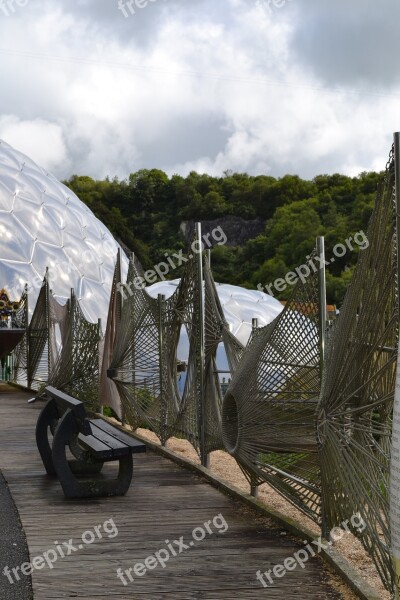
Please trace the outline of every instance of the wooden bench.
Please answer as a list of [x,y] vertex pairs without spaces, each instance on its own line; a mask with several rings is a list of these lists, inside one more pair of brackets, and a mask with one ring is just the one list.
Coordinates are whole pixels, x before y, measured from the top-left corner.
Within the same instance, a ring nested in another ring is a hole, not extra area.
[[[133,472],[132,454],[146,452],[146,446],[102,419],[89,419],[82,402],[51,386],[47,386],[43,394],[48,400],[40,414],[36,428],[36,442],[46,471],[49,475],[58,477],[65,495],[67,498],[125,495],[129,488]],[[101,473],[104,462],[119,461],[119,470],[117,478],[107,479]],[[53,436],[52,445],[49,441],[49,429]],[[72,454],[73,458],[68,458],[68,454]]]

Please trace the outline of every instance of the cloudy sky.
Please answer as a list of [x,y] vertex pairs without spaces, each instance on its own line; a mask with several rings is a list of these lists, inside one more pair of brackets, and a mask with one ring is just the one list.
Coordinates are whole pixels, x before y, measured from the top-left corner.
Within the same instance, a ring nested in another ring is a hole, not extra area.
[[192,170],[219,175],[228,169],[278,176],[293,172],[308,178],[320,173],[342,172],[353,175],[365,170],[383,169],[395,129],[400,131],[400,38],[398,31],[400,4],[397,0],[197,0],[89,0],[0,0],[0,138],[26,153],[61,179],[74,173],[122,178],[141,168],[162,168],[169,174],[186,174]]

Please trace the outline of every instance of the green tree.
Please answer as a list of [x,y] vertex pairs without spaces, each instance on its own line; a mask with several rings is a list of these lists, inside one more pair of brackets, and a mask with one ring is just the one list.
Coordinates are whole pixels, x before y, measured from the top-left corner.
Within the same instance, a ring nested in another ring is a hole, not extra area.
[[274,216],[267,224],[265,232],[265,240],[266,238],[265,251],[266,257],[272,257],[276,256],[284,261],[289,267],[293,267],[304,262],[304,257],[311,252],[315,245],[315,239],[323,230],[321,221],[317,211],[318,201],[315,199],[297,201],[279,208],[275,212]]

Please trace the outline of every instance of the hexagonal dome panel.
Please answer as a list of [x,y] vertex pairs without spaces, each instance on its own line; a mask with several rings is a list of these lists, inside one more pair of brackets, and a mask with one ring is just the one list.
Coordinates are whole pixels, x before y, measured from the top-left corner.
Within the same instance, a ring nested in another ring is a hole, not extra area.
[[[105,277],[105,273],[112,273],[119,246],[109,231],[79,199],[73,192],[23,154],[0,139],[0,287],[6,287],[13,299],[19,299],[26,283],[30,286],[30,312],[35,305],[45,270],[49,267],[51,287],[56,298],[63,302],[69,297],[70,287],[74,288],[87,319],[95,323],[101,317],[104,327],[107,316],[112,277]],[[122,251],[122,271],[125,278],[129,261]]]
[[[259,328],[267,325],[275,319],[283,309],[282,304],[275,298],[257,290],[250,290],[233,285],[216,283],[216,287],[223,310],[231,331],[243,345],[247,345],[252,329],[252,319],[257,317]],[[158,282],[145,289],[151,297],[155,298],[162,293],[167,299],[173,295],[181,280],[177,280]],[[187,362],[189,354],[189,339],[186,331],[182,327],[177,353],[177,359]],[[217,367],[228,374],[229,368],[226,352],[221,343],[217,352]],[[186,376],[185,374],[182,378],[182,385]],[[223,379],[222,373],[219,379]]]

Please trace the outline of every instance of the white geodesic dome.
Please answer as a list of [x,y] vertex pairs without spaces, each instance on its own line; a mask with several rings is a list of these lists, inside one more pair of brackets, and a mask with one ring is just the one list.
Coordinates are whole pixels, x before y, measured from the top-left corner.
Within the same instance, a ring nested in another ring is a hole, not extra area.
[[[259,291],[251,290],[228,284],[215,284],[223,310],[231,331],[243,345],[247,344],[252,328],[252,318],[258,318],[258,327],[262,327],[270,323],[283,309],[282,304],[273,297]],[[155,298],[161,293],[168,299],[175,291],[181,281],[177,279],[172,281],[164,281],[156,283],[146,288],[149,295]],[[179,360],[187,361],[189,353],[189,341],[186,331],[182,328],[177,354]],[[228,376],[229,366],[224,348],[221,344],[217,353],[217,366],[219,370],[226,371]]]
[[[94,322],[99,318],[106,319],[116,257],[119,246],[109,231],[79,199],[73,192],[23,154],[0,139],[0,286],[8,290],[12,299],[19,299],[26,283],[29,287],[29,300],[30,312],[34,308],[46,268],[49,267],[50,285],[56,298],[65,303],[73,287],[87,319]],[[122,276],[126,275],[128,261],[122,252]]]

